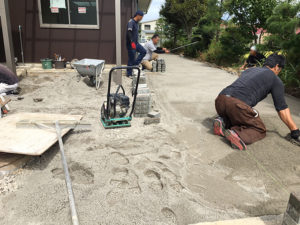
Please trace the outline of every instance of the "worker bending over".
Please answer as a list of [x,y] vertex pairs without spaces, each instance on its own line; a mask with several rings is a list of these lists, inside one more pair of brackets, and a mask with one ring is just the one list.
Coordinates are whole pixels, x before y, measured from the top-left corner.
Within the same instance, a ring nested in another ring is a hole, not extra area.
[[252,46],[250,50],[250,54],[249,56],[243,65],[243,66],[239,69],[244,70],[248,68],[259,66],[260,66],[265,58],[265,56],[264,55],[259,53],[257,50],[256,46]]
[[[139,44],[138,40],[139,32],[139,23],[143,18],[144,14],[143,11],[138,10],[132,19],[130,19],[127,25],[126,44],[126,45],[128,52],[128,66],[137,66],[139,65],[146,54],[146,51],[143,46]],[[127,76],[130,77],[132,76],[132,69],[127,69]],[[136,59],[136,55],[137,51],[139,54],[137,58]]]
[[156,47],[159,42],[160,38],[158,34],[154,34],[151,40],[145,43],[144,47],[146,51],[147,52],[145,57],[143,59],[142,64],[144,68],[151,71],[152,69],[152,65],[151,61],[153,60],[157,60],[159,56],[158,55],[158,54],[169,53],[169,52],[170,51],[165,48]]
[[14,73],[4,66],[2,65],[0,65],[0,94],[6,93],[7,94],[12,94],[16,92],[18,87],[18,78]]
[[284,84],[278,76],[285,64],[285,58],[280,55],[274,54],[267,58],[263,68],[259,67],[251,68],[243,72],[239,78],[234,83],[227,87],[220,93],[215,102],[215,106],[219,117],[214,120],[214,134],[225,137],[231,144],[234,149],[246,150],[246,145],[251,144],[262,139],[266,136],[266,130],[265,126],[256,110],[252,108],[265,98],[271,93],[277,113],[281,119],[291,131],[291,137],[295,140],[300,143],[300,131],[293,120],[284,96]]

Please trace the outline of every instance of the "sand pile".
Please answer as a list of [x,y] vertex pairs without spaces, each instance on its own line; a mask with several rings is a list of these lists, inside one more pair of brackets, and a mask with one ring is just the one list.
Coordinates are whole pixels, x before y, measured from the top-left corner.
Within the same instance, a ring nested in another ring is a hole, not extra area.
[[[83,121],[93,124],[92,132],[80,133],[72,132],[64,138],[66,155],[68,160],[80,220],[82,224],[183,224],[194,223],[205,220],[215,220],[216,215],[226,218],[237,213],[229,210],[226,212],[213,207],[202,199],[202,196],[189,190],[185,185],[183,175],[185,168],[185,158],[186,146],[178,141],[172,132],[172,125],[163,122],[159,125],[143,126],[143,119],[135,118],[131,128],[126,129],[104,130],[100,123],[100,107],[106,96],[106,81],[99,91],[87,86],[83,81],[77,82],[76,74],[46,75],[41,75],[37,77],[27,77],[21,81],[22,94],[23,100],[14,99],[11,105],[12,113],[21,112],[35,112],[77,114],[83,115]],[[0,224],[70,224],[69,208],[61,163],[57,144],[40,157],[34,158],[16,178],[9,177],[4,179],[11,180],[10,185],[19,187],[13,191],[7,190],[1,193],[0,218]],[[124,83],[127,93],[131,93],[131,80],[124,77]],[[44,99],[39,102],[34,101],[35,97]]]

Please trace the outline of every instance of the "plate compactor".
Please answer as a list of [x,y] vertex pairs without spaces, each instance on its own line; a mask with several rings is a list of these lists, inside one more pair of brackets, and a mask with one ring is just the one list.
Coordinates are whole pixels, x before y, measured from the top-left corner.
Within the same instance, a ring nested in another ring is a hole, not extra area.
[[[129,67],[115,67],[110,70],[109,77],[108,85],[107,100],[103,104],[101,108],[101,122],[105,129],[113,128],[130,127],[131,125],[130,121],[132,120],[132,115],[134,111],[140,77],[141,71],[139,67],[135,66],[131,66]],[[133,93],[133,102],[131,107],[131,111],[129,115],[127,115],[130,108],[130,99],[125,93],[124,87],[121,85],[118,86],[115,93],[111,93],[112,73],[117,70],[122,70],[125,69],[131,69],[138,70],[137,83],[136,81],[135,89]]]

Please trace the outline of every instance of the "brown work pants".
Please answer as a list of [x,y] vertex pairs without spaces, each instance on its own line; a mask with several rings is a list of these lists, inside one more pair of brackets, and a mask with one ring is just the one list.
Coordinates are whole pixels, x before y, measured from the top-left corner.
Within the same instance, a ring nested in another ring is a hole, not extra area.
[[[141,64],[146,68],[146,69],[151,71],[153,67],[152,66],[152,61],[147,60],[143,60]],[[152,55],[152,60],[157,60],[159,56],[158,54],[153,52]]]
[[246,144],[251,144],[262,139],[266,136],[266,129],[264,124],[258,114],[258,112],[256,112],[248,105],[238,99],[224,95],[219,95],[215,101],[215,105],[218,115],[222,117],[226,125],[226,129],[230,129],[234,130],[245,143]]

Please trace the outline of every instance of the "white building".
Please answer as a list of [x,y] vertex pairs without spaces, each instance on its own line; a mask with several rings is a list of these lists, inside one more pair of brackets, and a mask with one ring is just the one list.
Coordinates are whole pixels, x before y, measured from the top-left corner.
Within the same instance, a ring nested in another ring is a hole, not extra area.
[[154,34],[155,34],[156,28],[156,24],[158,20],[150,20],[152,21],[148,21],[142,22],[140,24],[140,42],[143,43],[144,43],[151,39]]

